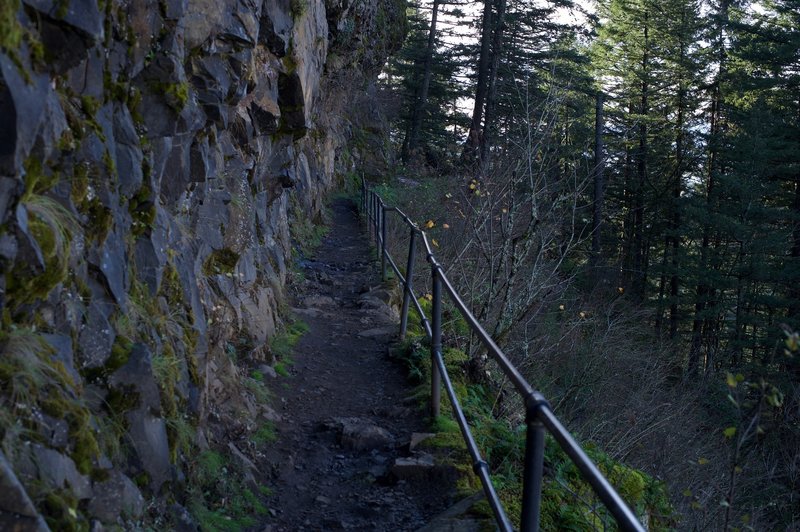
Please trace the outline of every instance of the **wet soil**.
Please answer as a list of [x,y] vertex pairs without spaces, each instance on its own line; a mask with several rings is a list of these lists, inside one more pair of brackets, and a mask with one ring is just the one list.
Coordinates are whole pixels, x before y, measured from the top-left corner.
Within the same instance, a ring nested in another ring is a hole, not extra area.
[[278,440],[267,449],[265,461],[271,471],[273,495],[268,499],[273,514],[261,528],[272,531],[307,530],[416,530],[452,503],[454,478],[437,468],[425,468],[420,475],[394,475],[396,459],[408,457],[411,435],[428,429],[424,415],[419,411],[401,367],[388,358],[388,346],[397,328],[388,306],[377,301],[388,292],[382,289],[375,256],[352,202],[340,199],[333,203],[331,229],[311,259],[302,262],[304,280],[297,285],[292,304],[295,315],[310,326],[295,348],[289,376],[275,380],[273,405],[282,418],[276,424]]

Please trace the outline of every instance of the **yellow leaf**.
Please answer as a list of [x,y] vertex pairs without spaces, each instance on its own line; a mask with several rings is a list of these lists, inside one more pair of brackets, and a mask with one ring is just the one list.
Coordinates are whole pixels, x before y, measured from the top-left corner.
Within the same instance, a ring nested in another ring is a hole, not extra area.
[[726,376],[726,381],[728,386],[732,388],[734,388],[737,386],[737,382],[734,376],[734,375],[729,372]]
[[691,503],[691,508],[697,510],[701,508],[701,507],[700,503],[696,501],[695,501]]
[[428,301],[432,301],[432,294],[428,293],[429,294],[425,294],[424,298],[428,300]]
[[737,382],[743,382],[745,378],[743,374],[739,373],[737,374],[736,374],[735,378]]
[[683,491],[683,495],[686,497],[690,497],[694,494],[693,493],[690,489],[687,489]]
[[424,224],[425,228],[430,229],[434,227],[435,226],[435,222],[433,220],[429,220]]
[[502,208],[502,213],[504,213],[504,214],[508,212],[508,209],[506,208]]
[[444,230],[445,229],[449,229],[450,228],[449,224],[445,223],[444,222],[442,226]]
[[704,465],[708,463],[710,461],[706,458],[701,457],[697,461],[699,465]]
[[580,318],[584,318],[586,317],[586,313],[582,311],[579,314]]
[[732,438],[736,433],[736,427],[728,427],[723,431],[723,435],[727,438]]
[[617,287],[619,288],[617,289],[619,294],[624,294],[625,289],[624,288],[624,287],[619,286],[621,287]]
[[565,309],[565,305],[561,304],[560,306],[559,304],[559,310],[563,311]]
[[431,243],[436,247],[439,247],[439,245],[436,239],[431,239]]
[[469,188],[471,190],[475,190],[477,188],[475,183],[470,183]]

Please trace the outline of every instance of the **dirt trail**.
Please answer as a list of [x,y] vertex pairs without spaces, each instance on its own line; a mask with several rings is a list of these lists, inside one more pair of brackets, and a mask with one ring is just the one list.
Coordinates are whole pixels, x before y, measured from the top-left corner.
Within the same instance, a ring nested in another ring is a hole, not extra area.
[[276,514],[265,523],[266,530],[416,530],[451,503],[454,480],[446,468],[430,467],[431,456],[408,449],[412,434],[426,431],[425,421],[409,399],[412,392],[403,376],[403,369],[387,358],[388,345],[397,328],[384,301],[389,293],[381,288],[375,259],[351,201],[337,200],[333,205],[332,228],[313,258],[303,263],[305,279],[294,298],[294,313],[311,327],[295,348],[291,377],[276,380],[274,406],[283,419],[276,423],[278,440],[265,451],[272,474],[270,506]]

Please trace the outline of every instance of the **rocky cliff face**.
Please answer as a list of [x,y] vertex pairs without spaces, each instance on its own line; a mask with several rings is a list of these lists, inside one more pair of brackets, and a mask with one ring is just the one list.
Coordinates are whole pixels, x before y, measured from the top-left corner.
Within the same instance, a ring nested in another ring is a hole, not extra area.
[[322,215],[324,195],[352,168],[353,158],[347,144],[354,131],[353,106],[364,116],[365,93],[388,53],[401,43],[405,17],[401,0],[4,0],[0,6],[0,287],[2,318],[0,373],[0,528],[36,529],[51,524],[81,528],[89,523],[122,524],[143,518],[146,502],[153,520],[174,501],[178,522],[191,456],[221,437],[217,429],[250,431],[261,407],[246,386],[242,360],[273,363],[270,340],[284,324],[284,293],[294,243],[304,244]]

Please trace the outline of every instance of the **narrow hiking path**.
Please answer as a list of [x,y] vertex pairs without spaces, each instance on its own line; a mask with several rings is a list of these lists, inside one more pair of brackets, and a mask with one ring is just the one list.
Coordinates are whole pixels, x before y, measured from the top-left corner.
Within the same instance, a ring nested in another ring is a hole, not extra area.
[[272,474],[270,505],[275,514],[265,523],[267,531],[352,529],[357,530],[416,530],[452,503],[455,479],[451,469],[433,465],[433,457],[410,446],[412,435],[426,431],[426,424],[415,404],[401,367],[388,359],[388,344],[398,328],[391,307],[392,293],[382,287],[375,259],[352,202],[339,199],[332,204],[332,228],[312,258],[302,263],[305,280],[299,283],[292,301],[294,314],[308,324],[309,330],[295,347],[289,378],[278,379],[273,404],[282,418],[276,422],[278,440],[264,452]]

